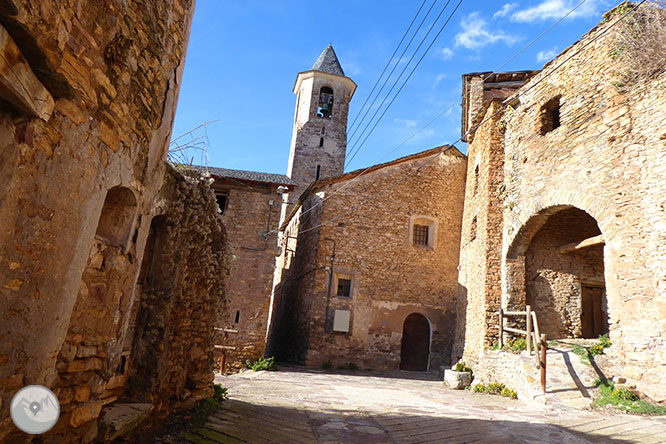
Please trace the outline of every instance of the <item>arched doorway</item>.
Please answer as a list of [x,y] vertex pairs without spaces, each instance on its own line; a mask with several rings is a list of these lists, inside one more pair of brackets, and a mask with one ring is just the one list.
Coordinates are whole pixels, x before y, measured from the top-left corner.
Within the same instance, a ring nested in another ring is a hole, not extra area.
[[412,313],[404,320],[401,350],[401,358],[400,369],[412,371],[427,371],[429,358],[430,344],[430,325],[427,319],[423,315],[416,313]]
[[520,305],[521,299],[534,310],[537,314],[541,331],[553,339],[562,338],[594,338],[608,332],[608,312],[604,276],[604,238],[596,220],[585,211],[571,206],[559,206],[545,209],[526,223],[507,257],[507,265],[523,263],[524,277],[523,300],[517,293],[511,298],[513,306]]

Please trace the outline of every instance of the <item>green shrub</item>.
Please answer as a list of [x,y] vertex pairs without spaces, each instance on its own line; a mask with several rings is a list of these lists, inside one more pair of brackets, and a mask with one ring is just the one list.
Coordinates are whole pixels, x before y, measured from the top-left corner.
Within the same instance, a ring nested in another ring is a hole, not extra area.
[[214,387],[214,392],[213,399],[220,404],[225,400],[228,399],[228,389],[224,387],[220,384],[215,384]]
[[595,401],[598,406],[610,405],[619,410],[631,413],[654,415],[666,415],[666,407],[652,404],[640,399],[640,396],[634,391],[629,389],[621,388],[616,389],[612,381],[597,379],[594,384],[600,389],[600,397]]
[[472,391],[478,393],[483,393],[495,395],[499,395],[513,399],[517,399],[517,393],[514,391],[508,388],[502,383],[492,383],[488,384],[478,384],[472,387]]
[[333,367],[333,365],[331,361],[329,360],[327,361],[326,361],[321,364],[321,368],[324,369],[332,369]]
[[246,361],[246,366],[256,372],[257,371],[264,371],[262,370],[272,371],[277,370],[274,361],[274,357],[267,358],[263,357],[258,360],[254,362]]
[[507,345],[508,349],[513,352],[519,352],[523,350],[526,350],[527,346],[526,339],[524,338],[517,338],[519,339],[508,340]]
[[472,373],[472,369],[463,362],[461,361],[462,362],[458,362],[455,366],[454,371],[459,372],[467,372]]

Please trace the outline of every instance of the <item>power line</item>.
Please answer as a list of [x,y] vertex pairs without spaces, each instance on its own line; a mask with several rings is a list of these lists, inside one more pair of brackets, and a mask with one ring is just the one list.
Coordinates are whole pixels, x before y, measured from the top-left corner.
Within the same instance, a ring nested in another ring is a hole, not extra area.
[[[339,214],[326,222],[303,230],[299,230],[298,235],[311,231],[325,225],[329,225],[333,222],[341,217],[346,216],[358,208],[368,203],[414,174],[438,157],[456,143],[462,140],[462,137],[451,144],[443,146],[441,150],[428,160],[417,167],[411,172],[401,177],[377,193],[372,195],[358,205],[350,207],[346,213]],[[516,95],[513,99],[518,99],[528,93],[555,72],[566,63],[590,45],[603,36],[630,14],[634,13],[643,4],[648,0],[643,0],[623,15],[592,39],[557,65],[535,82],[523,91]],[[479,123],[465,132],[465,136],[471,132],[476,130],[485,123],[492,119],[509,106],[508,101],[498,110],[490,116],[484,119]]]
[[[353,159],[363,146],[395,100],[420,64],[434,44],[444,29],[448,24],[460,6],[463,0],[460,0],[448,18],[425,51],[399,89],[385,108],[383,112],[377,120],[376,120],[374,125],[368,133],[363,141],[358,147],[351,157],[346,163],[347,166]],[[375,112],[373,119],[383,104],[386,99],[393,89],[393,86],[385,99]],[[367,128],[372,120],[365,126]],[[447,6],[449,3],[447,0]]]
[[[359,116],[364,109],[368,101],[373,94],[376,88],[383,76],[387,69],[390,65],[398,50],[411,29],[413,25],[427,1],[428,0],[423,0],[421,5],[406,31],[405,32],[399,42],[390,58],[385,65],[383,70],[372,88],[372,89],[350,125],[350,128],[352,128],[357,120]],[[420,25],[416,30],[414,35],[416,35],[420,29]],[[434,5],[437,0],[432,4]],[[423,23],[421,21],[421,26]],[[398,61],[401,59],[399,57]]]
[[[491,77],[494,73],[499,71],[505,66],[530,47],[547,33],[560,23],[582,5],[588,1],[586,0],[582,0],[579,4],[569,11],[552,25],[544,31],[527,45],[520,50],[492,72],[486,75],[483,80],[484,81]],[[460,103],[453,103],[448,107],[446,108],[431,120],[410,136],[384,155],[383,158],[387,157],[430,125],[440,117],[451,109],[455,105]],[[318,206],[322,205],[327,200],[348,186],[356,180],[368,172],[373,166],[373,164],[365,169],[358,175],[346,182],[343,186],[326,196],[322,201],[318,202],[310,208],[302,213],[303,216],[308,213]],[[459,139],[452,144],[453,145],[462,139]]]
[[[486,75],[483,79],[484,82],[495,73],[498,72],[535,43],[574,12],[581,6],[589,0],[582,0],[582,1],[540,34],[528,44],[521,49],[505,62],[493,71]],[[399,148],[424,130],[455,106],[461,104],[458,102],[453,102],[436,116],[403,141],[390,151],[384,155],[383,159],[394,152]]]
[[[369,105],[355,129],[351,124],[348,132],[351,133],[347,140],[351,140],[361,126],[367,115],[374,105],[384,89],[389,80],[405,54],[409,48],[434,7],[438,0],[434,0],[412,36],[400,55],[397,59],[391,71],[384,81],[380,89],[370,105]],[[358,116],[357,114],[355,121]],[[423,40],[419,46],[422,44]]]

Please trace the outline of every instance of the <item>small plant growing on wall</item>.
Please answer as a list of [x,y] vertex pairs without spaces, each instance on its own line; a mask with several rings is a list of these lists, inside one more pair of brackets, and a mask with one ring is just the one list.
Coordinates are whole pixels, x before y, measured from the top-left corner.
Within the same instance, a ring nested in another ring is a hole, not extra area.
[[637,3],[627,2],[623,3],[605,15],[603,21],[611,21],[621,17],[623,22],[619,24],[614,46],[608,51],[608,56],[616,62],[622,62],[624,66],[620,68],[616,74],[617,79],[614,84],[618,89],[623,90],[632,85],[653,78],[666,69],[666,18],[666,0],[650,0],[639,7]]

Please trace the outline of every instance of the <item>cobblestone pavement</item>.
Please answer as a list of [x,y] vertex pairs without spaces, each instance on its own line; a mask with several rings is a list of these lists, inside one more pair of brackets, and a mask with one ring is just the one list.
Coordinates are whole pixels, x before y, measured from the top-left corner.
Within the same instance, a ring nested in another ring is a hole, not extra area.
[[257,443],[317,443],[324,444],[345,443],[391,444],[414,443],[561,443],[666,443],[666,418],[652,418],[578,410],[573,408],[530,405],[521,401],[494,396],[447,389],[431,375],[407,372],[385,373],[343,372],[331,373],[294,367],[275,372],[246,372],[232,376],[217,376],[216,381],[229,388],[230,398],[219,412],[210,417],[205,425],[180,435],[180,442],[197,443]]

